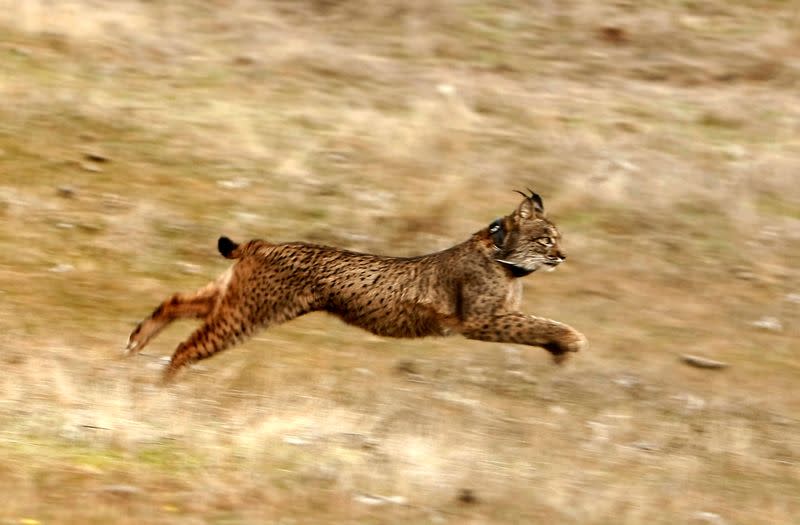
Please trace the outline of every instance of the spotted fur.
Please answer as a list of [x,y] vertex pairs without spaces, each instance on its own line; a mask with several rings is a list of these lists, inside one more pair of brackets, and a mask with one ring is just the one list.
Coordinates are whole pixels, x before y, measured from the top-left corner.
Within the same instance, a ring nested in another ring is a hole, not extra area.
[[586,337],[564,323],[519,313],[522,287],[520,277],[542,268],[552,269],[567,258],[560,248],[560,235],[555,225],[545,217],[540,197],[531,191],[514,212],[472,235],[468,240],[443,251],[418,257],[400,258],[353,252],[331,247],[302,243],[273,244],[259,239],[240,245],[223,236],[217,244],[221,255],[237,261],[215,281],[191,294],[175,294],[156,308],[131,334],[126,348],[129,355],[139,351],[170,322],[179,318],[202,318],[203,324],[177,347],[165,372],[166,381],[187,364],[209,357],[249,337],[257,330],[276,325],[313,311],[327,311],[346,322],[381,336],[411,338],[460,334],[470,339],[540,346],[551,352],[557,363],[586,346]]

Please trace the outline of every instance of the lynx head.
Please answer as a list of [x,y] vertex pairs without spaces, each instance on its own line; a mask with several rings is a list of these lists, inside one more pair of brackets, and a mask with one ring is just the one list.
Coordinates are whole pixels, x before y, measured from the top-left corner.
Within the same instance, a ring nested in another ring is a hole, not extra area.
[[[552,270],[567,258],[560,248],[560,234],[554,224],[546,218],[541,197],[529,189],[530,195],[522,194],[524,199],[513,213],[495,222],[489,231],[495,244],[496,252],[494,256],[497,261],[509,266],[516,276],[526,275],[542,268]],[[502,230],[502,235],[497,234]]]

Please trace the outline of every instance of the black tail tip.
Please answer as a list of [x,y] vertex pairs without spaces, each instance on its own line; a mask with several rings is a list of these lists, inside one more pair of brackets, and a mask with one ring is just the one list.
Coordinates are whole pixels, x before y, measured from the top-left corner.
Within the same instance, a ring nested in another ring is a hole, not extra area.
[[220,254],[227,258],[229,258],[233,252],[239,245],[229,238],[224,236],[218,239],[218,249]]

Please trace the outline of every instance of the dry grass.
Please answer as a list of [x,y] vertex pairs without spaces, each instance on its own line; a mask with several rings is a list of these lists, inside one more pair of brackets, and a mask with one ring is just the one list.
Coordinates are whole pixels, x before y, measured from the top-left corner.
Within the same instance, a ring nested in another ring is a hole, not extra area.
[[[800,274],[799,134],[800,13],[794,3],[777,0],[682,2],[256,1],[117,2],[0,0],[0,334],[0,523],[494,523],[800,523],[800,397],[797,393]],[[213,250],[217,235],[315,241],[396,255],[427,253],[462,239],[514,205],[513,188],[536,187],[564,232],[570,259],[562,271],[528,278],[526,310],[566,321],[588,334],[593,349],[565,368],[553,367],[541,350],[447,339],[416,341],[381,340],[317,314],[271,330],[246,345],[195,367],[174,389],[156,388],[159,362],[190,329],[186,323],[169,330],[148,351],[154,355],[124,362],[118,352],[132,325],[169,292],[197,288],[226,267]],[[689,369],[677,360],[685,352],[730,362],[722,373]],[[751,324],[766,317],[779,320],[781,330],[764,330]],[[473,490],[475,502],[459,501],[463,489]]]

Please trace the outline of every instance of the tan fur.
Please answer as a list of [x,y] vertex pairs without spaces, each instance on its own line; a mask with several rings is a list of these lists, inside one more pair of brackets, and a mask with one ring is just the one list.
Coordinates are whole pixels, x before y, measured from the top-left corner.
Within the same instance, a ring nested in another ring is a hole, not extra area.
[[399,258],[352,252],[331,247],[301,243],[274,244],[258,239],[239,246],[226,238],[220,238],[219,250],[227,257],[238,259],[228,271],[194,294],[176,294],[162,304],[130,334],[127,350],[130,355],[139,351],[170,322],[179,318],[203,318],[203,324],[175,350],[165,374],[165,380],[171,379],[179,369],[192,362],[212,356],[264,328],[284,322],[313,311],[327,311],[356,326],[382,336],[411,338],[459,333],[470,339],[542,346],[559,362],[587,345],[584,336],[566,324],[517,312],[522,292],[519,277],[543,267],[554,267],[566,258],[559,247],[560,233],[545,216],[540,197],[532,192],[513,213],[501,219],[503,236],[493,235],[488,227],[472,235],[469,240],[441,252],[417,257]]

